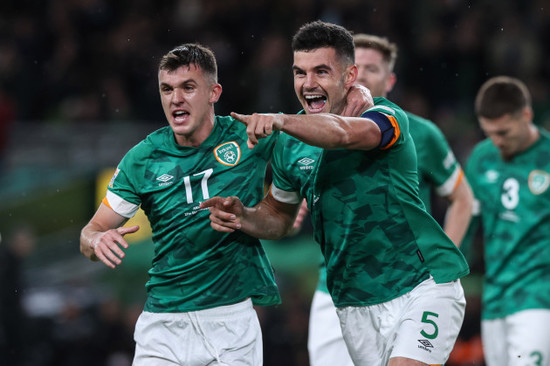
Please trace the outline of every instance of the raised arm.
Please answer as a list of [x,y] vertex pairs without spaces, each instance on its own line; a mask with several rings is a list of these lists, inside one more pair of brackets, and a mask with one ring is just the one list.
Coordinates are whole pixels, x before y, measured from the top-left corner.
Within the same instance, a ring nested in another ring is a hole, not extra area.
[[303,115],[266,114],[240,115],[242,114],[230,113],[234,118],[247,125],[248,145],[251,148],[258,143],[258,139],[271,135],[273,131],[280,130],[308,144],[326,149],[343,149],[370,150],[379,146],[382,137],[382,133],[379,126],[372,119],[355,117],[344,117],[333,114],[324,114],[326,113]]
[[472,190],[465,176],[462,176],[462,178],[451,194],[446,197],[450,202],[449,206],[447,210],[444,225],[444,231],[455,244],[458,247],[462,241],[467,231],[472,216],[473,200],[474,200]]
[[274,240],[279,239],[284,236],[291,230],[301,204],[291,204],[283,203],[274,199],[272,195],[268,194],[260,203],[253,207],[244,207],[240,200],[236,197],[214,197],[201,203],[200,208],[209,208],[210,214],[211,225],[215,230],[225,232],[232,232],[236,230],[240,230],[256,238]]
[[94,261],[100,260],[109,267],[114,268],[121,263],[121,259],[126,255],[121,248],[128,249],[128,243],[124,240],[124,235],[138,231],[140,226],[125,227],[121,227],[128,219],[116,213],[109,207],[102,203],[95,214],[87,225],[82,229],[80,237],[80,250],[83,255]]

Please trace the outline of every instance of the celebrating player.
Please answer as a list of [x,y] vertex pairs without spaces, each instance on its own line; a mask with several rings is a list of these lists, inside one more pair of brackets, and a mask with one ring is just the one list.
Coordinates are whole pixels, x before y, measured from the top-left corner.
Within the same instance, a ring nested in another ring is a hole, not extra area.
[[200,207],[210,207],[212,227],[223,232],[242,231],[257,237],[275,239],[287,233],[291,228],[302,197],[307,199],[312,216],[316,240],[320,243],[327,267],[327,286],[337,310],[346,344],[355,365],[424,365],[445,363],[453,346],[464,318],[465,298],[459,279],[469,272],[465,259],[433,218],[426,212],[418,194],[418,186],[415,147],[408,130],[408,118],[399,107],[383,98],[374,98],[374,106],[363,113],[361,118],[340,117],[346,93],[357,77],[352,36],[347,30],[337,25],[316,21],[302,26],[293,39],[295,92],[305,111],[305,115],[257,114],[249,116],[232,114],[247,126],[250,146],[255,146],[265,137],[279,130],[307,144],[322,148],[320,157],[306,183],[294,177],[296,163],[301,158],[292,154],[282,157],[275,153],[273,160],[273,183],[268,196],[257,206],[246,208],[237,197],[215,197],[203,203]]
[[[469,225],[472,210],[473,194],[461,168],[442,133],[434,123],[406,111],[409,121],[409,131],[415,143],[417,157],[420,197],[429,213],[431,207],[430,196],[433,188],[437,194],[448,199],[450,203],[446,215],[444,231],[458,247]],[[312,301],[310,316],[308,338],[308,348],[311,366],[329,366],[337,364],[343,366],[353,364],[342,336],[337,315],[326,285],[326,268],[323,263],[321,267],[318,285]],[[397,56],[397,46],[385,38],[364,34],[356,34],[353,36],[355,47],[355,63],[358,68],[357,82],[369,88],[374,97],[386,97],[396,83],[396,76],[393,71]]]
[[123,236],[139,230],[137,226],[121,227],[141,206],[147,215],[153,230],[154,254],[149,280],[146,286],[148,297],[135,329],[136,351],[133,365],[184,365],[193,364],[262,365],[262,342],[260,325],[252,304],[269,305],[280,303],[280,298],[270,264],[259,241],[243,233],[227,234],[209,228],[208,211],[199,209],[200,201],[219,194],[237,194],[248,204],[256,204],[262,197],[266,167],[278,135],[274,134],[262,140],[253,152],[246,148],[247,135],[244,126],[229,117],[214,116],[214,106],[223,91],[217,80],[217,67],[215,57],[209,49],[197,44],[185,44],[168,52],[160,61],[158,76],[161,102],[169,125],[154,132],[128,152],[117,168],[102,204],[81,233],[81,252],[89,258],[100,261],[113,268],[121,263],[128,245]]

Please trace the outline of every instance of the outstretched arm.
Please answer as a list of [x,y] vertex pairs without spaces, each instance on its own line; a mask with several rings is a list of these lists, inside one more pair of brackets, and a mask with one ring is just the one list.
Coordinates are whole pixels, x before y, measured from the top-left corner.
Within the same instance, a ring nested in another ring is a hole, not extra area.
[[86,257],[94,261],[100,260],[109,267],[114,268],[121,263],[121,259],[124,258],[125,254],[122,248],[127,249],[129,244],[124,240],[124,235],[135,232],[139,230],[139,226],[125,227],[121,227],[128,219],[116,213],[109,207],[102,203],[95,214],[87,225],[82,229],[80,239],[80,250]]
[[370,150],[379,146],[382,137],[382,133],[379,126],[373,121],[367,118],[351,117],[345,117],[326,113],[302,115],[270,114],[263,114],[243,115],[232,112],[231,116],[247,126],[248,142],[249,149],[254,147],[258,143],[258,139],[271,135],[273,131],[280,130],[308,144],[326,149],[340,149]]
[[236,230],[240,230],[256,238],[274,240],[279,239],[287,234],[292,227],[298,211],[300,204],[288,204],[275,200],[269,193],[260,203],[253,207],[244,207],[240,200],[236,197],[214,197],[201,203],[200,208],[209,208],[210,214],[211,225],[215,230],[225,232],[232,232]]
[[472,216],[473,200],[474,200],[471,188],[465,176],[463,176],[461,180],[450,195],[446,197],[451,202],[447,210],[444,225],[444,231],[455,244],[458,247],[462,241],[468,228]]

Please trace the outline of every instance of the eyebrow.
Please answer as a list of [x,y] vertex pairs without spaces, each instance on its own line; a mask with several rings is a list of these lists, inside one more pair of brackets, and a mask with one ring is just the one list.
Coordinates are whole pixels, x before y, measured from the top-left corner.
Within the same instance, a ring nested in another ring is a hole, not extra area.
[[[329,69],[330,71],[331,67],[329,65],[323,64],[321,64],[314,67],[313,66],[313,70],[325,69]],[[303,69],[295,65],[292,66],[293,71],[304,71]]]
[[196,84],[198,83],[194,80],[196,79],[187,79],[183,81],[174,86],[171,84],[164,82],[162,82],[158,85],[161,86],[167,86],[172,88],[180,86],[184,86],[184,85],[192,83],[192,84]]

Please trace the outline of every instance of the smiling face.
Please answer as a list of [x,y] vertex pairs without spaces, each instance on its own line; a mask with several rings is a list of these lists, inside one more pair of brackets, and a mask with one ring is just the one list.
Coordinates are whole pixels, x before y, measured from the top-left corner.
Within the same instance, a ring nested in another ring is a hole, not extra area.
[[354,82],[357,76],[357,68],[353,65],[345,65],[341,58],[338,57],[334,48],[328,47],[324,47],[308,51],[298,51],[294,52],[294,61],[293,68],[295,92],[306,113],[310,114],[321,113],[331,113],[340,114],[344,109],[348,90]]
[[214,103],[218,101],[222,90],[221,85],[216,83],[205,75],[200,68],[193,64],[178,67],[172,71],[161,69],[158,76],[159,80],[159,88],[162,106],[168,122],[174,133],[176,141],[180,146],[197,146],[209,136],[214,124]]
[[373,48],[356,47],[355,52],[355,60],[358,70],[357,82],[370,90],[373,97],[386,97],[388,93],[392,90],[396,80],[395,74],[391,71],[388,63],[384,58],[381,52]]

